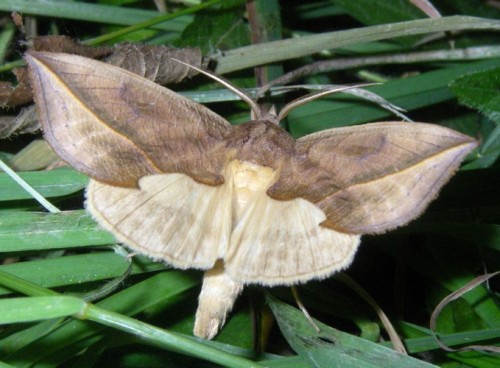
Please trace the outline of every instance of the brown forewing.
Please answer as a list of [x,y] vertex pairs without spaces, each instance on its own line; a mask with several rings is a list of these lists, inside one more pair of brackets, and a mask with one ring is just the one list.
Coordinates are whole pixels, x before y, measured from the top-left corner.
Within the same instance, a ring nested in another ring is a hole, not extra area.
[[302,197],[315,204],[325,212],[327,218],[322,225],[337,230],[350,233],[379,233],[404,224],[420,214],[458,167],[461,161],[477,144],[472,138],[452,130],[435,125],[419,123],[375,123],[361,126],[333,129],[309,135],[299,139],[296,143],[297,153],[283,170],[279,179],[267,192],[272,198],[285,200],[297,197]]
[[[139,178],[147,174],[175,172],[184,173],[203,183],[215,185],[223,182],[221,171],[225,160],[224,139],[232,130],[231,125],[222,118],[208,109],[152,82],[119,68],[97,61],[69,54],[32,53],[25,56],[30,68],[38,108],[46,138],[58,154],[72,166],[99,181],[120,186],[135,186]],[[72,129],[67,129],[67,125],[72,125]]]

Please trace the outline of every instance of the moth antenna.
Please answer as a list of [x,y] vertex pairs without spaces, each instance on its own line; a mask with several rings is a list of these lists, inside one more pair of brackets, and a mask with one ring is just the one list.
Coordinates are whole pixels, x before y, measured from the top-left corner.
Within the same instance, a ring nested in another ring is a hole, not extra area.
[[363,83],[365,84],[360,84],[345,86],[337,87],[323,91],[306,95],[292,101],[283,107],[278,115],[277,120],[280,121],[286,117],[290,111],[300,106],[329,94],[340,92],[346,90],[368,86],[380,84],[381,83]]
[[252,99],[244,92],[223,78],[212,73],[189,64],[175,58],[171,58],[171,59],[199,72],[218,82],[227,88],[234,93],[244,101],[250,105],[253,114],[251,116],[255,116],[255,120],[260,119],[261,114],[261,110],[257,103]]

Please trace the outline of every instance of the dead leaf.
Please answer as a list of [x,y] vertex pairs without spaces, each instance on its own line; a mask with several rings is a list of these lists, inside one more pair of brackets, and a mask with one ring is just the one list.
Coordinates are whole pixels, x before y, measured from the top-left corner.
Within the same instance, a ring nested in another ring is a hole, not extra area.
[[27,69],[23,67],[14,69],[13,71],[18,81],[17,85],[15,86],[8,82],[0,82],[0,108],[11,107],[22,105],[26,104],[32,101],[32,94],[31,87],[28,74]]
[[193,69],[172,60],[172,58],[180,60],[190,65],[201,67],[202,63],[202,58],[201,51],[196,48],[188,48],[178,49],[174,47],[127,43],[116,44],[114,51],[105,61],[110,64],[120,67],[161,85],[172,83],[177,83],[188,77],[194,76],[197,72]]
[[79,55],[95,59],[101,58],[110,54],[113,52],[113,47],[105,46],[91,46],[85,45],[74,39],[63,35],[51,35],[47,36],[39,36],[32,38],[30,42],[28,42],[29,50],[39,51],[56,52],[66,53]]
[[40,125],[36,115],[35,107],[36,106],[32,105],[23,109],[17,116],[0,116],[0,139],[7,138],[14,134],[23,134],[34,133],[40,129]]

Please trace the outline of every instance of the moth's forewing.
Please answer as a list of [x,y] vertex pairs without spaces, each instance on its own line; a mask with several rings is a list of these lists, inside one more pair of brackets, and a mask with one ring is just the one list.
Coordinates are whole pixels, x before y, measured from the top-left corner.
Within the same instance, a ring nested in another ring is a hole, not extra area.
[[225,161],[225,137],[233,131],[231,125],[221,117],[203,106],[128,71],[105,63],[75,55],[43,52],[36,52],[26,54],[39,115],[47,141],[62,158],[78,170],[99,181],[119,186],[136,186],[139,179],[145,175],[171,172],[184,173],[213,186],[222,182],[222,172]]
[[441,188],[457,170],[462,160],[477,144],[473,138],[437,125],[418,123],[388,122],[333,129],[306,136],[296,141],[297,156],[282,172],[280,179],[272,186],[268,192],[272,198],[283,199],[301,197],[313,203],[325,213],[327,217],[322,226],[343,232],[357,234],[380,233],[407,223],[419,215],[436,196]]

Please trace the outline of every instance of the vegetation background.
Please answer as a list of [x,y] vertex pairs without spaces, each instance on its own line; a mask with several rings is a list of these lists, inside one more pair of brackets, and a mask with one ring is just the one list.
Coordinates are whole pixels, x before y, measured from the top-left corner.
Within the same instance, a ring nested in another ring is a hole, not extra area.
[[[247,367],[500,367],[499,355],[488,351],[445,351],[439,347],[430,330],[429,317],[439,301],[479,275],[500,269],[500,189],[498,158],[500,151],[500,2],[493,0],[435,0],[431,2],[443,17],[429,11],[431,18],[415,5],[430,6],[426,1],[327,0],[299,1],[253,0],[170,1],[102,0],[94,1],[0,0],[0,81],[15,81],[10,69],[20,66],[26,40],[36,35],[65,34],[92,45],[113,44],[126,41],[162,45],[198,47],[217,64],[215,71],[243,88],[250,88],[303,66],[322,61],[321,67],[293,82],[307,85],[374,82],[383,84],[367,88],[405,110],[410,119],[444,125],[476,137],[480,144],[425,214],[409,225],[385,235],[364,237],[358,255],[346,274],[369,294],[386,314],[403,340],[409,356],[395,353],[376,311],[344,275],[297,287],[310,314],[320,322],[321,331],[318,335],[296,307],[289,289],[249,287],[241,297],[222,332],[211,343],[191,337],[201,272],[175,270],[135,255],[129,276],[123,277],[130,265],[110,235],[99,229],[83,209],[83,189],[88,179],[69,168],[43,170],[57,159],[47,150],[40,133],[1,135],[0,158],[62,212],[48,212],[6,172],[0,175],[0,366],[33,367],[73,366],[162,367],[212,366]],[[452,347],[499,344],[500,320],[497,279],[490,279],[443,308],[436,328],[443,342]],[[400,118],[377,105],[339,93],[308,104],[292,112],[284,125],[295,137],[328,128]],[[178,86],[169,86],[209,106],[235,124],[248,120],[248,107],[206,77],[197,77]],[[22,110],[6,105],[0,112],[2,130]],[[22,14],[28,36],[22,34],[11,20],[13,10]],[[271,97],[278,105],[294,95]],[[263,352],[253,350],[256,339]],[[289,42],[268,44],[280,38]]]

